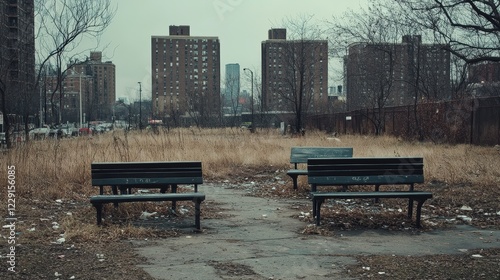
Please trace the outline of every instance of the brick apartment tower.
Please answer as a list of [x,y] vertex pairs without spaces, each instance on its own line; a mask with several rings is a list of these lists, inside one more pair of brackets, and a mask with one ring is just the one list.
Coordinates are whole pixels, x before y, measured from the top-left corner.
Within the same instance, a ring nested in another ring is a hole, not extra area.
[[289,100],[294,98],[299,90],[301,82],[300,76],[303,76],[302,84],[304,101],[303,105],[305,105],[304,112],[309,112],[320,113],[327,112],[328,94],[328,44],[326,40],[287,40],[286,29],[271,29],[268,33],[268,40],[262,42],[261,46],[262,52],[262,111],[286,111],[290,112],[296,104],[292,104]]
[[[441,100],[449,97],[450,91],[450,53],[444,49],[444,45],[434,44],[422,44],[420,35],[411,36],[406,34],[400,44],[381,43],[377,44],[359,43],[351,45],[348,50],[348,54],[344,59],[344,70],[347,105],[347,110],[352,110],[368,108],[409,105],[415,102],[415,94],[418,90],[418,101],[425,100]],[[377,102],[383,100],[383,106],[379,106]]]
[[94,121],[107,121],[109,122],[113,120],[113,113],[112,109],[116,98],[116,66],[110,61],[102,62],[102,52],[90,52],[90,56],[83,62],[72,67],[65,78],[64,83],[64,105],[63,120],[71,122],[79,123],[80,88],[82,93],[82,113],[85,117],[85,122]]
[[[34,0],[0,0],[0,90],[0,111],[4,116],[11,114],[18,116],[36,115],[39,107],[39,98],[33,96],[34,92],[35,72],[35,50],[34,27]],[[5,127],[2,126],[1,131],[5,131]]]
[[215,124],[220,118],[221,111],[220,84],[220,43],[218,37],[198,36],[190,36],[190,26],[179,26],[171,25],[169,29],[169,36],[151,36],[152,82],[152,96],[153,118],[162,120],[170,125],[177,126],[186,124],[209,125]]

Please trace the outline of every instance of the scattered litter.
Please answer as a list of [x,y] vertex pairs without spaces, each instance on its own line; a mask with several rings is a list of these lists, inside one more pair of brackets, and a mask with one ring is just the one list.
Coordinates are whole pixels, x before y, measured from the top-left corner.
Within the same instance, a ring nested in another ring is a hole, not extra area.
[[468,252],[468,249],[458,249],[459,252],[464,252],[462,253]]
[[465,211],[472,211],[472,208],[468,206],[465,206],[465,205],[461,207],[460,210]]
[[472,222],[472,218],[464,215],[458,215],[457,218],[465,222],[470,223]]
[[72,276],[68,279],[75,279],[75,276]]
[[369,267],[364,267],[363,265],[362,269],[365,270],[369,271],[371,268]]
[[150,213],[146,211],[143,211],[139,218],[143,220],[147,220],[149,218],[157,214],[157,212],[154,212]]
[[55,200],[56,203],[62,203],[64,202],[60,199]]
[[53,274],[57,277],[61,276],[63,275],[57,272],[56,272]]
[[37,229],[34,227],[27,229],[28,232],[33,232]]
[[379,275],[384,275],[386,273],[384,272],[378,272]]
[[263,214],[262,216],[263,218],[267,218],[267,214]]
[[67,212],[66,215],[71,216],[72,216],[72,212]]
[[66,238],[62,237],[56,240],[56,244],[61,244],[65,242],[65,239]]
[[472,257],[475,258],[482,258],[483,256],[479,254],[473,254]]
[[96,256],[99,262],[100,260],[101,262],[104,261],[104,254],[98,254],[100,253],[96,254]]

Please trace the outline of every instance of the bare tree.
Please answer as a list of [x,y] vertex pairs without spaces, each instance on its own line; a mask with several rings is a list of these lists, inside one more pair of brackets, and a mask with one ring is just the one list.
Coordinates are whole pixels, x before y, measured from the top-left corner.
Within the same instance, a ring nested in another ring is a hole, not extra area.
[[394,93],[403,83],[415,83],[414,81],[402,80],[402,69],[400,63],[403,54],[395,46],[404,35],[414,31],[408,29],[397,20],[400,16],[392,10],[388,10],[376,5],[371,6],[354,11],[350,10],[341,17],[334,17],[329,23],[329,37],[331,48],[331,55],[335,57],[344,57],[344,79],[346,84],[348,110],[359,109],[370,109],[362,112],[373,125],[376,134],[381,134],[385,125],[383,112],[384,108],[393,104],[396,97]]
[[498,1],[492,0],[391,0],[391,7],[400,11],[409,18],[414,25],[418,25],[425,29],[433,32],[436,41],[443,43],[448,46],[446,50],[470,64],[485,61],[500,61],[500,53],[498,47],[500,43],[500,6]]
[[[303,15],[296,18],[288,18],[283,21],[283,25],[287,31],[286,40],[270,42],[272,48],[278,49],[276,52],[270,52],[274,57],[269,59],[275,59],[280,63],[273,69],[268,69],[267,78],[269,79],[268,84],[263,85],[263,93],[268,95],[265,99],[267,109],[291,111],[294,115],[294,129],[296,133],[303,131],[304,127],[304,121],[309,113],[314,113],[318,104],[327,103],[328,57],[328,42],[325,40],[321,40],[323,33],[319,26],[314,23],[312,16],[305,16]],[[270,81],[275,81],[276,83],[270,86]],[[272,97],[269,95],[276,95]]]
[[[93,38],[98,46],[100,36],[109,25],[115,13],[116,9],[111,6],[111,0],[37,0],[36,3],[38,28],[36,34],[37,46],[37,56],[38,68],[36,78],[36,89],[38,87],[47,64],[52,65],[55,71],[57,83],[51,94],[51,105],[54,111],[58,111],[57,123],[61,122],[62,111],[64,107],[63,100],[64,95],[62,85],[66,70],[70,68],[79,61],[83,61],[81,57],[86,50],[78,49],[84,38]],[[54,108],[57,103],[58,108]],[[57,97],[58,102],[54,101]]]

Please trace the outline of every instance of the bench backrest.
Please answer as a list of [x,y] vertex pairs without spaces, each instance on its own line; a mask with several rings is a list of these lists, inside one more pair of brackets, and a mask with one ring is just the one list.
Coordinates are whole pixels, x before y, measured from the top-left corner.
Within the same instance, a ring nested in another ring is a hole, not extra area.
[[324,158],[347,157],[353,157],[353,148],[349,147],[292,147],[291,150],[290,163],[295,164],[295,168],[298,163],[307,163],[308,158]]
[[201,162],[196,162],[181,161],[177,162],[109,162],[91,163],[92,186],[133,185],[154,185],[177,184],[203,184],[202,171],[202,166]]
[[308,183],[318,185],[347,185],[370,184],[405,184],[424,183],[423,164],[423,158],[419,157],[396,157],[394,158],[341,158],[319,159],[308,159]]

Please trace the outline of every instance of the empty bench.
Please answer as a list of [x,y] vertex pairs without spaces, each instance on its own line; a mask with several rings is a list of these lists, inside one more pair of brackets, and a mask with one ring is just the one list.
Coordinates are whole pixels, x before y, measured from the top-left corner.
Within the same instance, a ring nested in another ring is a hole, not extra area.
[[[421,212],[421,207],[426,200],[432,198],[432,193],[428,192],[414,191],[414,184],[424,182],[423,165],[423,158],[417,157],[400,157],[396,158],[342,158],[320,159],[308,159],[308,182],[311,186],[311,193],[313,204],[313,214],[316,218],[316,224],[320,226],[320,211],[322,203],[327,199],[384,198],[404,198],[409,200],[408,207],[408,218],[412,219],[413,211],[413,201],[417,201],[416,222],[416,226],[420,228]],[[375,185],[375,192],[317,192],[318,186],[334,186],[336,185],[346,186],[353,185]],[[380,191],[380,185],[409,185],[408,191]]]
[[309,170],[305,169],[298,169],[300,163],[306,165],[309,158],[325,158],[348,157],[353,157],[353,148],[331,147],[291,147],[290,163],[294,165],[294,168],[287,171],[287,175],[291,177],[293,181],[293,188],[296,189],[298,188],[297,180],[299,175],[307,175]]
[[[195,224],[197,229],[201,230],[200,219],[200,205],[205,199],[205,195],[198,192],[198,185],[203,183],[201,162],[193,161],[181,161],[177,162],[104,162],[91,164],[92,186],[96,186],[100,188],[99,195],[90,197],[90,201],[97,211],[97,224],[101,225],[103,204],[110,203],[114,203],[116,207],[118,203],[129,202],[160,201],[172,201],[172,209],[175,210],[177,201],[187,201],[191,200],[195,205]],[[135,188],[149,188],[159,189],[160,193],[148,194],[133,194],[131,190]],[[177,193],[177,185],[194,185],[194,192],[184,193]],[[104,194],[104,187],[111,187],[111,194]],[[171,188],[171,193],[166,193],[167,188]]]

